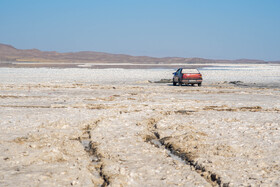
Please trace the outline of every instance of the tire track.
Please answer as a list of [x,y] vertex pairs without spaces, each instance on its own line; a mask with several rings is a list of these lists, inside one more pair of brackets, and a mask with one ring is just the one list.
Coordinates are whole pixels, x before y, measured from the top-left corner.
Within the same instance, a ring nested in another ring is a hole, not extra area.
[[110,184],[109,177],[104,173],[103,168],[102,157],[98,152],[97,145],[91,139],[91,132],[100,122],[100,120],[97,120],[91,124],[87,124],[86,127],[83,128],[83,132],[82,136],[78,137],[79,142],[83,145],[84,149],[88,154],[90,158],[92,163],[94,163],[94,168],[98,170],[99,176],[103,179],[103,183],[101,186],[101,187],[105,187],[109,185]]
[[[102,176],[104,180],[106,185],[141,186],[158,186],[163,185],[176,186],[180,185],[195,186],[211,186],[203,177],[192,171],[190,167],[173,159],[168,155],[166,150],[157,148],[153,145],[146,143],[143,138],[147,128],[136,122],[145,120],[146,116],[145,112],[142,113],[140,118],[133,115],[133,112],[124,113],[120,114],[119,110],[116,116],[112,116],[101,121],[96,128],[91,129],[91,137],[92,145],[90,149],[94,153],[90,153],[101,159],[100,176]],[[105,173],[105,177],[101,175]],[[106,184],[107,179],[109,183]]]
[[191,153],[184,152],[178,149],[175,149],[173,144],[166,142],[167,139],[168,141],[168,137],[161,137],[160,133],[158,131],[157,126],[157,122],[161,120],[153,118],[151,118],[146,121],[146,124],[149,134],[146,135],[145,141],[149,143],[154,145],[159,148],[168,150],[168,154],[173,158],[177,160],[178,160],[178,158],[184,163],[189,166],[212,186],[217,186],[228,187],[229,183],[222,181],[222,178],[215,173],[215,172],[207,170],[203,165],[197,162],[196,163],[194,159],[192,159]]

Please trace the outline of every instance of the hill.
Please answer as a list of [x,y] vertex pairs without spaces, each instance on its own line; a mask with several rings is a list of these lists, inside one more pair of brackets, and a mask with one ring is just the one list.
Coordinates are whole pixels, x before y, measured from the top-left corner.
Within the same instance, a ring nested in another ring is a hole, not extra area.
[[29,49],[25,50],[16,48],[10,45],[0,44],[0,61],[5,62],[13,61],[14,62],[51,62],[84,63],[121,63],[144,64],[173,64],[180,63],[193,64],[216,63],[236,63],[234,64],[243,63],[280,63],[278,62],[268,62],[260,60],[241,59],[237,60],[217,60],[198,58],[167,57],[161,58],[142,56],[133,56],[122,54],[113,54],[100,52],[88,51],[77,52],[61,53],[54,51],[41,51],[37,49]]

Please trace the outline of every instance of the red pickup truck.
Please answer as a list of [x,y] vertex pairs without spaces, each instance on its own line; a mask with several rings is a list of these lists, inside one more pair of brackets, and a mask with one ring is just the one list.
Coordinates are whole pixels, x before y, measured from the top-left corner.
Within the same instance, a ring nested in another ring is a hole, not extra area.
[[196,85],[201,86],[202,82],[202,76],[200,72],[196,69],[188,69],[180,68],[175,72],[173,74],[173,83],[174,87],[177,83],[181,86],[182,84],[186,84],[186,85],[190,84],[190,85],[194,86],[194,84],[198,84]]

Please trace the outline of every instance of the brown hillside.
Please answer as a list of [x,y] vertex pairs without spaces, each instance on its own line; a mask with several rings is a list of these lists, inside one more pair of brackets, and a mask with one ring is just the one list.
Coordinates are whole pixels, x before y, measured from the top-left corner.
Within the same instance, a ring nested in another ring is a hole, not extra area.
[[32,62],[74,62],[81,63],[79,62],[86,63],[88,62],[93,63],[132,63],[155,64],[161,64],[184,63],[190,63],[195,64],[202,63],[269,63],[264,61],[258,60],[249,60],[245,59],[235,60],[215,60],[199,58],[193,58],[171,57],[159,58],[144,56],[134,56],[119,54],[112,54],[99,52],[87,51],[80,52],[60,53],[53,51],[41,51],[37,49],[31,49],[25,50],[17,49],[10,45],[0,44],[0,61]]

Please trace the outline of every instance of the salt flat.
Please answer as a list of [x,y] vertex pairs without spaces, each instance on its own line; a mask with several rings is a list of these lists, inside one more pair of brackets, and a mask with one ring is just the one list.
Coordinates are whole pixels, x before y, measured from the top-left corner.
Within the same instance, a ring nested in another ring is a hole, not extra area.
[[[174,86],[168,83],[157,84],[152,82],[172,78],[173,69],[149,69],[145,70],[129,69],[90,69],[0,68],[0,186],[120,186],[271,186],[280,186],[280,102],[279,84],[280,80],[280,67],[268,65],[226,66],[201,68],[204,80],[202,87]],[[241,84],[231,84],[230,81],[241,81]]]

